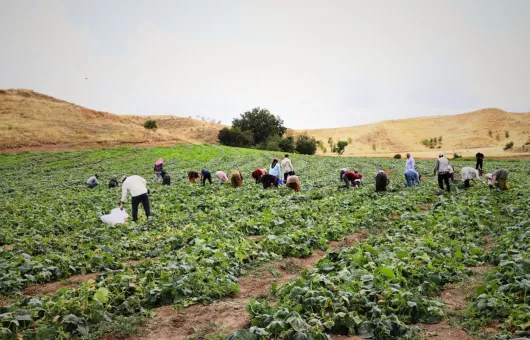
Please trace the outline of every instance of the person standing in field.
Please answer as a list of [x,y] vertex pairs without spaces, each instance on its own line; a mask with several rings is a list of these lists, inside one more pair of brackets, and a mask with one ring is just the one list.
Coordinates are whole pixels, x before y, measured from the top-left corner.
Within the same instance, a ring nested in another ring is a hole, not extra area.
[[480,152],[479,151],[476,155],[476,165],[475,169],[478,170],[483,171],[483,164],[484,154],[483,154]]
[[210,171],[205,169],[204,169],[201,171],[202,183],[204,187],[207,179],[211,185],[212,184],[212,180]]
[[221,171],[217,171],[216,174],[217,180],[218,178],[219,184],[221,184],[227,182],[228,182],[228,178],[225,172]]
[[86,183],[88,187],[89,188],[93,188],[97,186],[98,186],[98,178],[99,178],[98,174],[96,174],[87,179]]
[[279,178],[280,180],[281,173],[281,169],[277,159],[273,159],[269,170],[269,174],[276,177],[276,182]]
[[408,170],[415,170],[415,159],[408,153],[406,154],[407,160],[405,165],[405,169]]
[[449,168],[449,162],[447,158],[445,158],[443,153],[439,153],[439,158],[436,163],[434,169],[434,174],[438,173],[438,183],[441,190],[444,190],[444,182],[447,189],[447,191],[450,192],[450,185],[449,181],[450,177]]
[[410,169],[407,169],[404,174],[405,176],[406,181],[406,185],[407,187],[411,187],[415,185],[415,184],[420,185],[420,176],[418,172],[414,170]]
[[507,181],[508,181],[509,172],[507,169],[501,168],[490,174],[485,175],[488,179],[488,183],[490,188],[498,187],[502,190],[508,191],[509,189]]
[[294,168],[290,159],[289,160],[289,156],[286,154],[284,158],[281,162],[281,169],[284,177],[283,178],[284,183],[286,183],[288,176],[290,176],[295,175],[294,170]]
[[154,171],[155,177],[158,182],[162,182],[163,178],[162,171],[164,170],[163,167],[164,162],[162,158],[159,158],[156,162],[154,166]]
[[287,177],[286,184],[287,187],[294,190],[296,192],[300,192],[300,182],[298,176],[294,175],[292,175]]
[[376,192],[383,192],[387,190],[387,187],[389,183],[389,180],[387,174],[381,169],[380,169],[376,172],[375,179]]
[[123,210],[126,202],[127,202],[128,192],[130,192],[132,197],[132,218],[135,223],[138,218],[138,207],[141,202],[148,219],[150,215],[150,207],[149,196],[146,181],[143,177],[137,175],[133,175],[128,177],[124,175],[121,180],[122,184],[122,194],[121,201],[120,210]]
[[470,186],[470,181],[472,180],[474,181],[479,179],[480,178],[478,170],[471,167],[463,167],[461,171],[461,175],[462,179],[464,182],[464,188],[469,188]]
[[343,176],[345,173],[350,171],[349,168],[342,168],[340,171],[340,181],[343,181]]

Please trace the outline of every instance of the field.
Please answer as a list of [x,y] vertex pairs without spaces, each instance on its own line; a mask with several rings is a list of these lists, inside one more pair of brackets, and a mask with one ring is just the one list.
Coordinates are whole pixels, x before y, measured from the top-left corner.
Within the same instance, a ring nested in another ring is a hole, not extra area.
[[[339,335],[369,339],[417,339],[435,336],[439,339],[508,339],[530,335],[530,163],[521,160],[485,161],[487,171],[502,167],[510,169],[510,192],[499,192],[479,183],[467,190],[453,187],[453,192],[440,194],[432,173],[433,161],[417,161],[417,169],[426,176],[420,187],[406,188],[403,176],[404,160],[335,157],[291,156],[303,188],[299,194],[283,188],[265,190],[250,179],[251,170],[268,165],[273,154],[269,152],[202,145],[182,145],[173,147],[105,149],[70,152],[0,154],[2,200],[0,206],[0,339],[118,339],[216,339],[232,334],[230,340],[275,338],[304,339],[325,339]],[[99,222],[99,216],[118,206],[121,189],[108,189],[105,184],[111,176],[119,178],[124,174],[140,174],[148,180],[153,218],[146,220],[140,207],[140,220],[110,227]],[[242,170],[245,185],[237,190],[228,185],[188,184],[185,172],[204,168],[223,171]],[[354,190],[339,189],[338,169],[348,166],[366,175],[365,186]],[[163,156],[173,185],[160,187],[153,179],[153,163]],[[380,164],[390,173],[390,191],[375,194],[373,174]],[[84,181],[95,173],[100,174],[100,187],[87,189]],[[474,162],[460,159],[454,162],[457,170]]]

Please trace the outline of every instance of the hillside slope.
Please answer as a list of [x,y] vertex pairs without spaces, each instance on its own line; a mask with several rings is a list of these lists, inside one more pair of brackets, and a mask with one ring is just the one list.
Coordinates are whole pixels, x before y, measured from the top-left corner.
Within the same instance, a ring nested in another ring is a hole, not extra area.
[[[171,116],[126,116],[91,110],[83,107],[28,90],[0,90],[0,150],[44,148],[49,147],[50,149],[65,148],[106,147],[125,145],[164,145],[182,143],[205,143],[216,144],[218,132],[222,125],[186,118]],[[143,126],[146,119],[156,119],[158,127],[156,131],[147,130]]]
[[[511,140],[515,143],[516,147],[520,147],[528,140],[530,131],[530,113],[511,113],[492,108],[457,115],[429,117],[385,121],[367,125],[337,128],[298,131],[304,132],[327,144],[330,137],[335,141],[351,139],[352,143],[346,148],[345,155],[368,155],[411,151],[420,152],[431,155],[441,151],[450,152],[458,150],[471,153],[476,149],[498,150],[502,151],[502,147]],[[440,148],[438,143],[433,149],[422,144],[422,140],[434,138],[442,136],[442,142]],[[510,137],[504,136],[507,130]]]

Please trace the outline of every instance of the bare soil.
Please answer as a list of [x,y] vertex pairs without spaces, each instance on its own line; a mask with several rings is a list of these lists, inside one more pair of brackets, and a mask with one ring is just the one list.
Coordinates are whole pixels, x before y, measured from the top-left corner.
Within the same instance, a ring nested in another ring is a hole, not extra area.
[[41,294],[51,294],[55,292],[61,288],[70,288],[78,286],[78,285],[91,279],[95,279],[99,273],[90,273],[92,274],[80,275],[74,275],[67,279],[60,281],[56,281],[43,284],[33,285],[27,287],[22,291],[23,295],[28,296],[33,296]]

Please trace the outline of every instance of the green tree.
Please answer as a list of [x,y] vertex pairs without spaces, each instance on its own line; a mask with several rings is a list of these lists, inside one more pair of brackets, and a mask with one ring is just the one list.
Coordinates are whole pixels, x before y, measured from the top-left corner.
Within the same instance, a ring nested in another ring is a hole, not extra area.
[[376,144],[374,143],[372,143],[372,147],[373,151],[376,151]]
[[508,143],[507,143],[503,149],[504,150],[506,151],[507,150],[512,148],[514,144],[514,142],[512,141]]
[[336,152],[341,155],[344,153],[345,149],[348,144],[348,142],[346,141],[338,141],[336,145],[335,152]]
[[146,122],[145,120],[144,127],[146,129],[157,129],[157,124],[155,120],[147,120]]
[[249,147],[253,145],[254,139],[251,131],[242,131],[238,128],[231,128],[225,127],[219,131],[218,138],[221,144],[223,145],[241,147]]
[[254,143],[252,144],[257,145],[263,143],[273,136],[283,136],[286,130],[283,120],[278,116],[273,115],[269,110],[257,107],[242,114],[239,119],[234,119],[232,122],[232,127],[237,128],[241,131],[251,131],[253,136]]
[[291,153],[295,152],[296,148],[296,145],[295,140],[293,136],[289,135],[289,136],[282,138],[278,144],[280,150],[284,152],[288,152]]
[[301,134],[303,135],[299,135],[296,141],[296,152],[300,153],[301,154],[314,155],[316,152],[317,146],[317,142],[314,137],[310,137],[306,134]]

